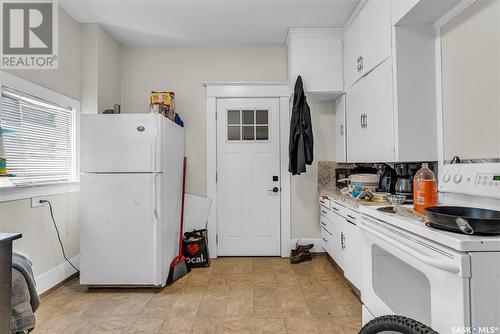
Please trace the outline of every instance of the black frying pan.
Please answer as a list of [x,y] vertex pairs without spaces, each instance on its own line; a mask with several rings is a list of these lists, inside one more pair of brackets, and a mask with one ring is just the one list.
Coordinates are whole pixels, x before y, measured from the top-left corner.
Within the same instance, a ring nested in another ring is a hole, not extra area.
[[425,209],[428,218],[433,226],[447,230],[459,232],[470,235],[474,234],[481,235],[500,235],[500,211],[476,208],[452,206],[438,206],[434,207],[430,207]]

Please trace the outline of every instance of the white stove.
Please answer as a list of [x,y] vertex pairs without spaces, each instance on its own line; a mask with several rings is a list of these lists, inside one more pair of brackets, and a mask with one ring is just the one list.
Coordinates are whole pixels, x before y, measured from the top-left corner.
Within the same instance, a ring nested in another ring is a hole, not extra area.
[[[363,323],[374,317],[390,314],[404,315],[427,324],[440,333],[500,333],[500,236],[478,236],[449,232],[429,227],[419,220],[378,211],[376,207],[360,207],[361,218],[358,224],[361,236],[362,278]],[[440,205],[451,205],[486,208],[500,211],[500,164],[444,165],[440,174],[439,188],[441,200]]]

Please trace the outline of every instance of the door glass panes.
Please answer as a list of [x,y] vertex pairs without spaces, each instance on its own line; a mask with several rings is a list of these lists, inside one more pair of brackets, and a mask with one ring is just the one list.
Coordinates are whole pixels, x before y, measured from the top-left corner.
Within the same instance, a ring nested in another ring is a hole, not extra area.
[[256,124],[263,124],[267,125],[268,123],[268,110],[257,110],[256,113]]
[[269,110],[256,110],[244,109],[242,110],[227,110],[227,141],[262,141],[269,140]]
[[233,141],[237,141],[241,140],[240,133],[240,126],[228,126],[228,140]]
[[255,111],[253,110],[244,110],[242,111],[243,119],[243,124],[248,125],[252,125],[255,123],[254,119],[254,115]]
[[269,138],[268,131],[268,127],[267,125],[265,126],[256,126],[256,139],[259,140],[268,140]]
[[255,126],[243,126],[243,140],[251,140],[251,141],[255,140],[254,127]]
[[228,110],[228,114],[227,121],[229,125],[240,125],[240,110]]

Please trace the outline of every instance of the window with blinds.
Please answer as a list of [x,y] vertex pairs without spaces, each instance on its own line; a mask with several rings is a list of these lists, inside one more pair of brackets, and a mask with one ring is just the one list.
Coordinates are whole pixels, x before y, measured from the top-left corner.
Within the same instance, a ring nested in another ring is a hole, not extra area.
[[15,176],[9,179],[16,185],[27,184],[34,184],[70,181],[74,176],[74,113],[71,109],[18,91],[7,87],[2,86],[1,93],[0,126],[2,130],[2,139],[7,162],[8,173]]

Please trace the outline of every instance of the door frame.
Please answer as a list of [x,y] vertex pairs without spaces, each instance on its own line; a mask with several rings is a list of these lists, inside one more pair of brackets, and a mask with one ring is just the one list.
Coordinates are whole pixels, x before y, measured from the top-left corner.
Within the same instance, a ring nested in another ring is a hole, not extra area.
[[290,119],[289,100],[290,94],[289,87],[287,82],[269,83],[205,83],[207,100],[207,197],[212,200],[212,205],[209,213],[207,226],[209,231],[208,238],[210,257],[217,258],[217,237],[218,222],[217,217],[217,186],[216,180],[217,166],[217,99],[226,98],[279,98],[279,127],[280,139],[279,150],[281,188],[280,201],[280,238],[281,242],[280,249],[281,257],[289,257],[291,237],[291,179],[288,170],[288,150]]

